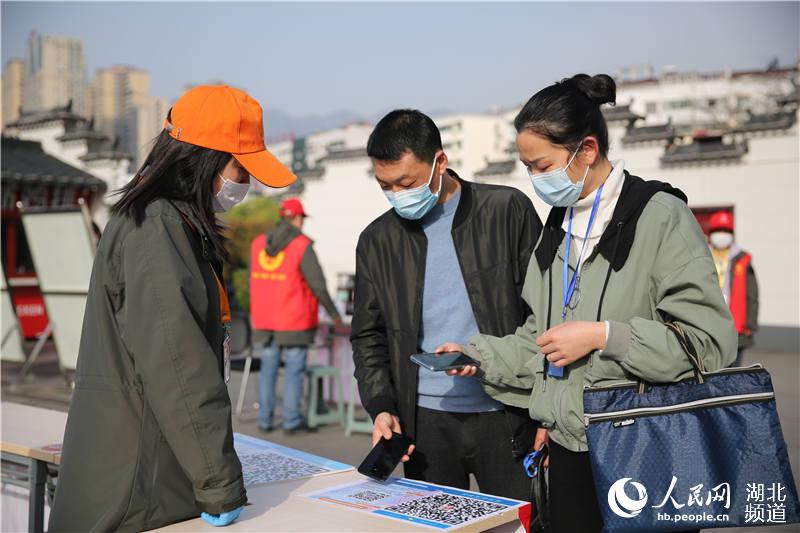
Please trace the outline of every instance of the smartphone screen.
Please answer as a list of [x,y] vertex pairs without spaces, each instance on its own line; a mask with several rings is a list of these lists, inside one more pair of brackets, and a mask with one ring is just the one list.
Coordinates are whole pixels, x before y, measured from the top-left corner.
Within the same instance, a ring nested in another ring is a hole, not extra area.
[[480,366],[479,362],[469,357],[461,352],[447,352],[439,354],[427,353],[416,354],[411,356],[411,360],[415,363],[428,369],[434,371],[443,371],[451,369],[458,369],[468,365]]
[[364,475],[380,481],[384,481],[389,477],[412,443],[410,439],[398,433],[393,433],[392,438],[388,440],[381,438],[358,468],[359,472]]

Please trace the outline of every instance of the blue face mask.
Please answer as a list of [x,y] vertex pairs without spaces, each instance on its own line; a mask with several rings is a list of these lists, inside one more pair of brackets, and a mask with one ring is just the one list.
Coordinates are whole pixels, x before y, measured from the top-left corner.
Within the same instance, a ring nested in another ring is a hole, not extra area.
[[398,215],[406,219],[413,220],[417,220],[421,218],[431,210],[437,203],[442,186],[441,179],[439,188],[435,195],[430,188],[438,159],[435,159],[432,167],[430,176],[427,183],[416,188],[395,192],[384,190],[384,193]]
[[545,202],[551,206],[562,207],[570,206],[579,200],[589,168],[588,166],[582,179],[577,183],[572,181],[569,177],[566,171],[574,159],[580,149],[580,145],[565,166],[559,169],[539,174],[533,174],[529,167],[527,170],[536,194]]

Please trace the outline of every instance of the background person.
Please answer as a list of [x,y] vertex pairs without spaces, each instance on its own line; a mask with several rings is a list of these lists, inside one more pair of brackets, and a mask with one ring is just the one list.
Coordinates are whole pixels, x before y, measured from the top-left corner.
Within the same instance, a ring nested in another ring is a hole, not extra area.
[[301,232],[306,213],[299,199],[291,198],[281,203],[281,221],[266,234],[255,238],[251,247],[250,305],[253,329],[262,330],[266,334],[260,373],[259,428],[264,431],[273,431],[273,416],[277,375],[281,357],[285,363],[285,370],[282,419],[284,432],[288,434],[309,430],[300,411],[308,350],[314,342],[318,324],[319,302],[338,326],[343,322],[328,292],[325,278],[310,239]]
[[734,220],[732,214],[726,211],[719,211],[712,215],[709,225],[709,245],[715,264],[721,290],[730,309],[738,335],[738,345],[737,356],[733,366],[741,366],[744,350],[753,345],[753,334],[758,328],[759,293],[751,255],[739,247],[735,241]]

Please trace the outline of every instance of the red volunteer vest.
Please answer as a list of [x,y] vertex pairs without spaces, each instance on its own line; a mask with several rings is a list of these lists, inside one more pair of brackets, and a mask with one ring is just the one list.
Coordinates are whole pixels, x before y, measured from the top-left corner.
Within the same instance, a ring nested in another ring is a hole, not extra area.
[[751,259],[751,254],[744,254],[743,257],[730,267],[731,282],[730,293],[730,308],[733,318],[736,331],[741,335],[745,332],[747,324],[747,272]]
[[311,241],[304,235],[298,236],[284,249],[273,257],[266,254],[266,236],[262,234],[251,243],[250,305],[252,325],[255,329],[275,331],[303,331],[318,327],[318,302],[303,276],[300,267],[301,260]]

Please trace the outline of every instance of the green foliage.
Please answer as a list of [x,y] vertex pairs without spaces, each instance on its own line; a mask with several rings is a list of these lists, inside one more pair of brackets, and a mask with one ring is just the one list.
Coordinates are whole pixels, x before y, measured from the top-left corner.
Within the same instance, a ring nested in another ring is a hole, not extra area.
[[230,278],[235,298],[235,307],[244,310],[249,310],[249,263],[251,244],[256,237],[272,228],[279,220],[280,207],[278,202],[268,197],[253,197],[247,201],[237,205],[222,217],[227,227],[227,245],[231,258],[231,262],[229,266]]

